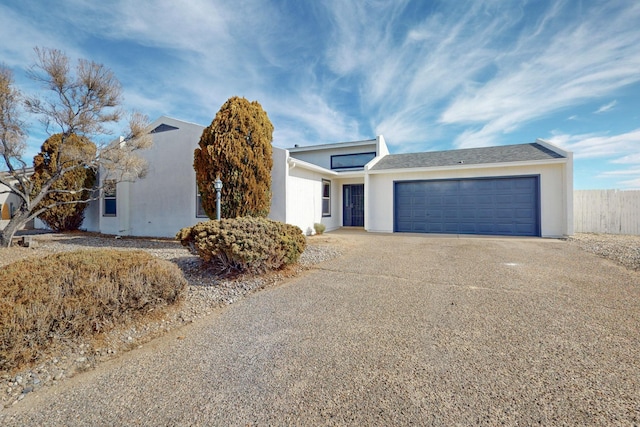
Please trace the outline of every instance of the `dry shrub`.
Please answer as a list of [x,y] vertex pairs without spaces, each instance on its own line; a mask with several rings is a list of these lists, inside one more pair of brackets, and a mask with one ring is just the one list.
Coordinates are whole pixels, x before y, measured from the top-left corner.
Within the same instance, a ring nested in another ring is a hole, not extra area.
[[56,339],[86,336],[107,330],[155,307],[174,303],[181,299],[187,284],[178,267],[170,262],[158,259],[143,251],[94,250],[64,253],[20,261],[4,267],[0,273],[0,370],[8,370],[33,361]]
[[185,246],[208,262],[214,264],[220,273],[240,273],[244,272],[261,273],[270,270],[276,270],[288,265],[296,263],[306,246],[306,239],[300,228],[284,223],[264,218],[242,217],[233,219],[226,219],[201,222],[194,226],[181,229],[176,237]]

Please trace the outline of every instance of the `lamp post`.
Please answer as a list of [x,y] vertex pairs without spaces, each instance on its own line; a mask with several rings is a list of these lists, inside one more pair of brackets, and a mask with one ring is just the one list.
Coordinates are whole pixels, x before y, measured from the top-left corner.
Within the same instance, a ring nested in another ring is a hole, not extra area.
[[221,220],[221,190],[223,186],[223,184],[219,176],[218,176],[214,182],[214,187],[216,191],[216,214],[217,220]]

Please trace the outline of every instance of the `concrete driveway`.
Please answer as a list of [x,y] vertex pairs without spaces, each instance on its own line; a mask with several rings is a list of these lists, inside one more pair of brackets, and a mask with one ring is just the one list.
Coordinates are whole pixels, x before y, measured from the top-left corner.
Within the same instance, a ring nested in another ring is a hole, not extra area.
[[445,425],[505,424],[640,425],[640,275],[557,240],[505,238],[468,238],[404,235],[381,235],[343,230],[328,236],[344,245],[346,254],[275,289],[260,292],[199,322],[54,387],[44,390],[0,414],[0,423],[7,425]]

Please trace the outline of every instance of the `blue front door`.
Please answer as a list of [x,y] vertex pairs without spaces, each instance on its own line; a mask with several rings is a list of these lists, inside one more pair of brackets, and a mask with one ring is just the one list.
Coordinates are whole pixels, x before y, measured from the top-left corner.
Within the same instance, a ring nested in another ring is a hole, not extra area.
[[354,185],[343,185],[343,226],[351,226],[364,227],[364,184],[358,184]]

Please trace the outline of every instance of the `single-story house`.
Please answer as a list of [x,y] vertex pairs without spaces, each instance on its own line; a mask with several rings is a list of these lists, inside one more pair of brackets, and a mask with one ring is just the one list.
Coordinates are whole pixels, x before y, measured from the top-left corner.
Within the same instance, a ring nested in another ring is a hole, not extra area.
[[[558,237],[573,234],[573,154],[542,140],[525,144],[406,154],[390,154],[383,136],[369,140],[283,149],[273,146],[272,193],[271,218],[299,226],[307,234],[313,233],[315,223],[323,223],[328,231],[344,227],[362,227],[369,232],[405,232]],[[162,116],[152,124],[153,147],[140,153],[149,163],[148,177],[134,182],[121,182],[105,190],[98,201],[88,207],[83,228],[109,234],[141,236],[174,236],[178,229],[207,219],[201,208],[193,167],[193,152],[205,127]]]

